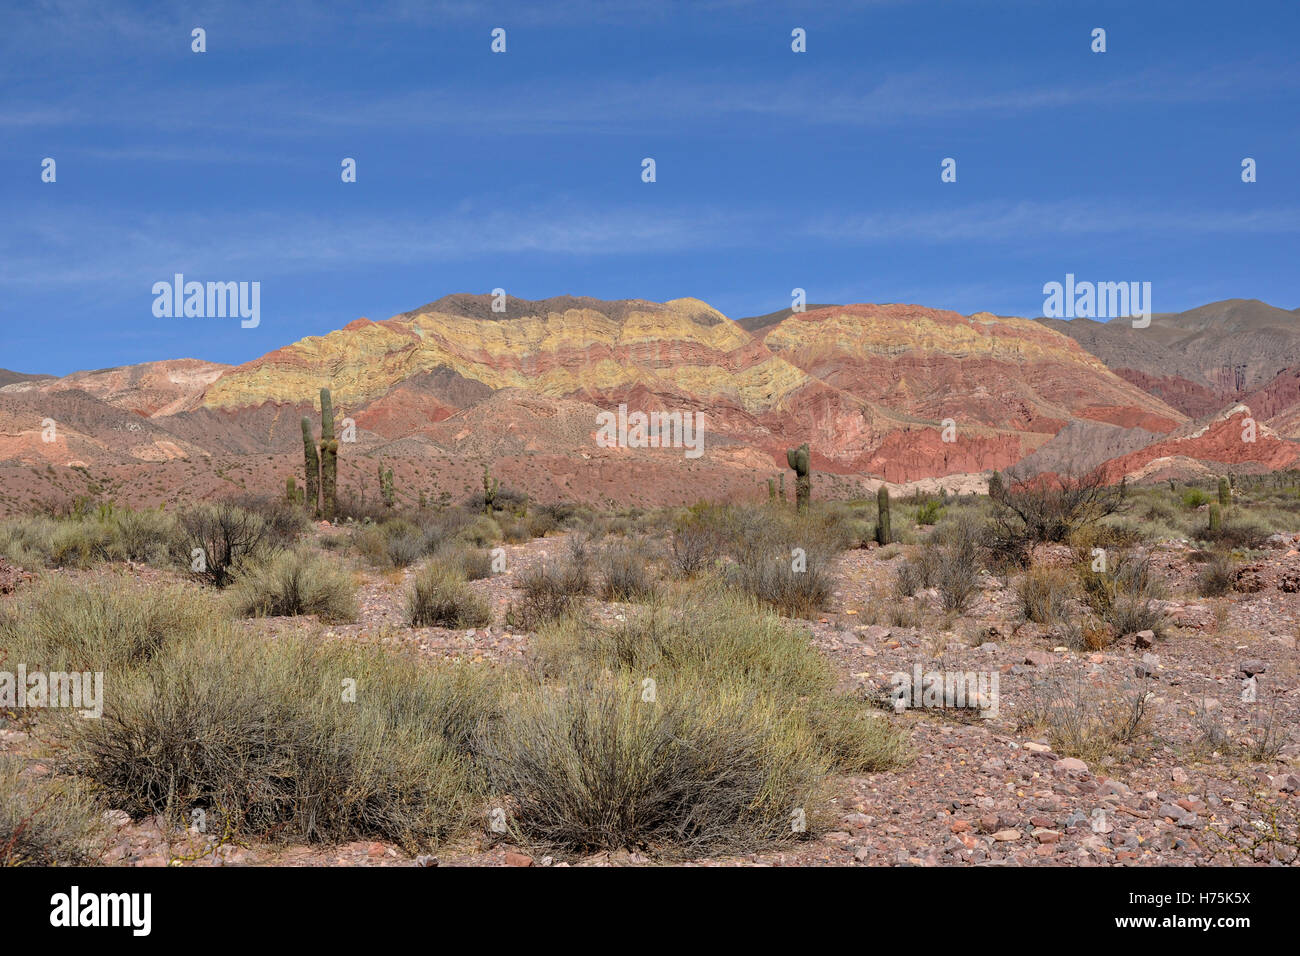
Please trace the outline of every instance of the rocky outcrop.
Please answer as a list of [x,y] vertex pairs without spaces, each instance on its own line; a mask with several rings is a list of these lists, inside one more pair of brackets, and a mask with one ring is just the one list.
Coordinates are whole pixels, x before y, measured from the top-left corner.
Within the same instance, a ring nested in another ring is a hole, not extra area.
[[[1186,426],[1136,451],[1115,458],[1105,463],[1101,470],[1108,481],[1117,482],[1124,476],[1153,479],[1167,475],[1172,461],[1181,459],[1204,466],[1218,466],[1222,469],[1249,464],[1252,470],[1273,470],[1294,467],[1300,460],[1300,443],[1282,438],[1266,425],[1257,421],[1248,407],[1238,404],[1209,419]],[[1153,469],[1157,467],[1165,470],[1157,474]]]

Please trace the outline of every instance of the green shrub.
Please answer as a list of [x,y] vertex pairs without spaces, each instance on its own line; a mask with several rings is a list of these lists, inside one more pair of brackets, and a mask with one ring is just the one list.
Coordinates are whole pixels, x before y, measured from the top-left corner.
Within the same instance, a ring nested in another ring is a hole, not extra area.
[[887,721],[863,718],[865,705],[835,692],[836,676],[828,661],[809,644],[806,634],[793,628],[749,597],[729,591],[716,592],[707,584],[681,591],[669,603],[655,603],[622,622],[604,624],[568,617],[539,631],[535,652],[542,673],[556,678],[576,669],[585,672],[620,672],[664,682],[681,677],[715,686],[742,687],[783,700],[789,710],[807,722],[811,738],[833,765],[848,772],[883,769],[901,760],[906,749],[904,736]]
[[1024,620],[1045,625],[1057,625],[1066,623],[1070,617],[1070,600],[1074,584],[1068,572],[1062,569],[1031,567],[1018,582],[1016,590],[1020,613]]
[[603,600],[622,602],[641,602],[653,597],[656,592],[656,585],[652,570],[644,550],[623,541],[606,546],[601,552],[600,563],[603,572],[600,595]]
[[492,518],[486,515],[478,515],[457,532],[457,537],[465,543],[482,548],[501,540],[502,534],[500,525]]
[[357,587],[352,575],[333,560],[317,552],[301,549],[281,552],[262,562],[247,565],[238,572],[231,589],[233,605],[240,616],[252,617],[316,615],[323,623],[345,623],[355,621],[358,614]]
[[98,863],[107,839],[100,806],[83,783],[74,779],[38,779],[24,773],[24,761],[8,754],[0,754],[0,867],[21,866],[78,866]]
[[511,700],[487,750],[486,761],[493,789],[508,799],[516,829],[526,841],[579,852],[626,848],[650,848],[693,854],[754,849],[800,837],[791,818],[800,809],[811,819],[820,803],[819,784],[827,768],[802,721],[758,692],[678,679],[660,688],[654,702],[645,701],[642,682],[630,674],[581,680],[574,674],[568,687],[537,686]]
[[492,613],[487,601],[468,587],[462,572],[443,563],[431,562],[416,574],[407,595],[406,608],[406,619],[412,627],[474,628],[486,626],[492,622]]
[[26,665],[29,670],[92,671],[112,672],[145,664],[169,642],[201,634],[226,617],[219,604],[208,595],[183,585],[142,585],[127,578],[94,582],[73,582],[60,577],[45,577],[34,584],[7,615],[0,616],[0,658]]
[[206,813],[208,831],[279,842],[344,842],[361,839],[390,840],[412,853],[465,831],[482,803],[483,788],[469,744],[496,706],[486,683],[456,670],[422,668],[381,652],[284,636],[272,641],[250,641],[225,628],[169,646],[148,667],[113,687],[103,719],[64,722],[64,763],[100,788],[111,804],[137,816],[159,813],[187,824],[194,809]]
[[943,514],[944,509],[941,503],[936,499],[927,499],[916,509],[916,523],[920,525],[935,525]]

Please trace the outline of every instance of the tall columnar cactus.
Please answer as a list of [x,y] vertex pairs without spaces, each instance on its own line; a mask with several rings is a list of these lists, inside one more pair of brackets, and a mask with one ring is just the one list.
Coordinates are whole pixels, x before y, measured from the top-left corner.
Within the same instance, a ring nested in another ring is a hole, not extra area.
[[1226,477],[1220,477],[1218,484],[1218,500],[1220,505],[1224,508],[1228,507],[1231,503],[1232,495],[1231,487],[1229,481]]
[[325,520],[333,522],[337,507],[337,463],[339,443],[334,435],[334,415],[330,390],[323,387],[320,392],[321,413],[322,417],[320,449],[321,455],[321,483],[322,513]]
[[485,464],[483,476],[484,506],[484,512],[489,515],[492,511],[494,502],[496,498],[499,487],[499,481],[490,475],[489,466]]
[[320,467],[310,419],[304,415],[301,421],[304,449],[305,475],[305,484],[304,503],[307,510],[314,516],[319,516],[320,510],[319,492],[320,474]]
[[1209,504],[1209,532],[1218,532],[1221,528],[1221,509],[1219,504],[1215,503]]
[[294,475],[286,476],[285,487],[286,501],[291,504],[295,504],[300,501],[299,492]]
[[1127,476],[1122,476],[1119,488],[1119,497],[1125,500],[1128,496],[1128,491]]
[[781,502],[783,503],[787,501],[785,487],[785,481],[784,472],[779,472],[779,497]]
[[776,488],[774,480],[770,477],[766,479],[769,502],[776,502]]
[[877,499],[878,505],[877,542],[882,546],[888,545],[892,539],[891,526],[890,497],[886,486],[882,484],[878,491]]
[[787,449],[787,460],[789,467],[796,472],[796,497],[798,511],[805,511],[810,499],[811,488],[810,469],[810,453],[808,444],[804,443],[796,449]]
[[392,468],[385,470],[381,462],[378,468],[378,473],[381,495],[385,507],[392,508],[394,504],[394,480]]

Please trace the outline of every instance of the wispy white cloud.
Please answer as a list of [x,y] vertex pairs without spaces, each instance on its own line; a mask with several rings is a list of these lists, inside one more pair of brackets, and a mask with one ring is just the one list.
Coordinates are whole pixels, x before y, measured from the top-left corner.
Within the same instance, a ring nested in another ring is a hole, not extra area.
[[426,218],[376,216],[368,218],[261,213],[238,215],[155,214],[121,224],[90,210],[52,215],[43,212],[3,234],[0,243],[0,287],[88,283],[137,284],[143,275],[164,278],[174,271],[239,270],[244,278],[257,279],[259,273],[312,273],[354,267],[464,261],[478,257],[507,255],[610,256],[667,253],[703,248],[723,248],[747,242],[753,226],[743,217],[693,209],[674,212],[634,208],[602,209],[559,203],[525,207],[464,203],[457,210]]
[[1151,237],[1280,234],[1300,234],[1300,209],[1276,207],[1254,211],[1147,207],[1111,202],[1088,202],[1079,200],[1056,202],[1026,201],[977,203],[949,209],[912,210],[815,218],[805,229],[807,236],[848,243],[907,242],[938,243],[1036,240],[1048,237],[1126,235]]
[[[473,200],[425,219],[408,215],[340,216],[283,213],[223,214],[161,213],[117,219],[102,211],[82,210],[16,216],[0,238],[0,288],[89,283],[122,286],[163,278],[174,272],[238,271],[236,278],[256,279],[263,274],[321,273],[357,267],[463,262],[493,256],[617,257],[765,247],[774,234],[814,249],[880,245],[930,247],[962,243],[997,244],[1009,249],[1037,250],[1045,242],[1109,236],[1191,239],[1222,236],[1293,235],[1300,231],[1300,209],[1278,208],[1254,212],[1143,209],[1076,202],[979,203],[955,208],[814,217],[792,231],[789,220],[764,212],[688,207],[598,206],[563,200],[525,206]],[[814,295],[832,299],[870,298],[866,282],[839,290],[824,290]],[[995,300],[1003,289],[953,289],[954,299],[985,291]]]

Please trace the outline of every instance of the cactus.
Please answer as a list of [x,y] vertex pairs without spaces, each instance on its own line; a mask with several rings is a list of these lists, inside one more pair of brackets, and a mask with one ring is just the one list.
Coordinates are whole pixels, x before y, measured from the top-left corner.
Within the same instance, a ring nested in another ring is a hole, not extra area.
[[286,476],[285,487],[286,501],[294,505],[300,501],[300,489],[297,487],[295,475]]
[[1119,487],[1119,497],[1122,499],[1126,499],[1128,495],[1127,475],[1121,477],[1121,481]]
[[301,421],[304,448],[305,480],[304,502],[307,509],[315,516],[319,516],[320,510],[319,491],[320,473],[319,460],[309,417],[304,416]]
[[1218,532],[1221,528],[1221,509],[1219,504],[1212,502],[1209,506],[1209,526],[1208,530],[1211,532]]
[[1218,497],[1219,505],[1224,508],[1228,507],[1231,503],[1232,495],[1231,487],[1228,478],[1222,476],[1218,482]]
[[393,472],[391,468],[385,470],[382,463],[378,466],[378,474],[382,501],[387,508],[392,508],[394,503],[394,485]]
[[484,504],[484,514],[491,514],[499,487],[499,481],[490,475],[489,466],[485,464],[483,476]]
[[891,528],[890,497],[886,486],[882,484],[878,491],[877,498],[878,507],[877,542],[882,546],[888,545],[892,539]]
[[768,498],[770,502],[776,502],[776,488],[774,480],[770,477],[766,480],[768,493]]
[[810,498],[811,487],[810,470],[810,453],[808,444],[804,443],[796,449],[787,449],[787,460],[789,467],[796,472],[796,491],[797,509],[802,512],[807,508]]
[[334,435],[334,416],[331,396],[329,388],[322,388],[320,392],[321,414],[321,430],[320,451],[322,515],[326,521],[333,521],[336,513],[337,503],[337,463],[339,443]]
[[782,503],[786,502],[787,498],[786,497],[785,486],[784,471],[779,474],[779,498]]
[[419,510],[423,511],[427,506],[427,498],[424,491],[419,491],[418,504]]

